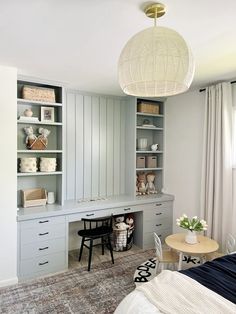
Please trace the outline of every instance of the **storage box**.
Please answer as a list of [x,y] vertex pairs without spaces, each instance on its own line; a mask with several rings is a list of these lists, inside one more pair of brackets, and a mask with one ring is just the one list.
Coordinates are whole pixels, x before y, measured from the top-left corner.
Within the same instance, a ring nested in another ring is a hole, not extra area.
[[137,157],[136,158],[136,167],[139,168],[145,168],[145,157],[143,156],[139,156]]
[[137,107],[137,111],[142,113],[159,114],[159,104],[156,104],[148,102],[141,102],[139,103],[138,103]]
[[157,166],[157,157],[155,156],[149,156],[147,157],[146,158],[146,168],[156,168]]
[[20,158],[20,172],[23,173],[32,173],[37,171],[37,158],[35,157],[22,157],[24,158]]
[[33,150],[43,150],[47,148],[47,146],[48,142],[46,138],[38,137],[37,139],[33,140],[34,139],[29,139],[27,143],[27,148]]
[[21,190],[22,202],[22,206],[24,207],[28,207],[46,205],[47,198],[46,191],[46,190],[42,188],[35,188],[37,189],[33,189]]
[[56,162],[56,158],[51,158],[41,157],[40,160],[40,171],[43,172],[54,172],[56,171],[56,167],[57,163]]
[[54,89],[41,87],[25,85],[26,86],[23,86],[22,94],[22,98],[28,100],[37,101],[41,101],[55,103],[56,99],[55,98],[55,91]]

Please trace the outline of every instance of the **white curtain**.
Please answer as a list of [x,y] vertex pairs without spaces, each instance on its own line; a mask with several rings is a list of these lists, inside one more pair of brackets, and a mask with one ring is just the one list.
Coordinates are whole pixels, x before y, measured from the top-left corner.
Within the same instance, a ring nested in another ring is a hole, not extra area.
[[207,232],[208,236],[218,241],[224,251],[226,237],[227,233],[232,232],[232,216],[233,212],[232,199],[232,182],[233,178],[232,165],[232,95],[231,84],[224,82],[207,88],[206,92],[204,142],[203,149],[202,186],[201,184],[201,213],[209,225]]

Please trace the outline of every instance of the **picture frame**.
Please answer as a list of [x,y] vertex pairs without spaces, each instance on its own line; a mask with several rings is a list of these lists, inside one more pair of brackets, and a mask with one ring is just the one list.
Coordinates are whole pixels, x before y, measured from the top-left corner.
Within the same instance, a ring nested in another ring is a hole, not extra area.
[[55,120],[55,118],[54,107],[41,107],[41,122],[54,122]]

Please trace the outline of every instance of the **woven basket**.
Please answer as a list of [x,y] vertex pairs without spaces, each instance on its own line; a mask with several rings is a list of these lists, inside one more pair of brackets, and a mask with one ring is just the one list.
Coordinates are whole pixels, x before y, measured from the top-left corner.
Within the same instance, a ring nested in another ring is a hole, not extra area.
[[55,90],[50,88],[39,87],[31,86],[25,85],[27,86],[23,86],[22,95],[23,99],[35,101],[41,101],[55,103],[56,99],[55,98]]
[[33,150],[43,150],[47,148],[48,141],[46,140],[48,139],[38,137],[37,139],[33,140],[34,139],[29,139],[27,144],[27,148]]
[[137,111],[142,113],[159,114],[159,105],[157,104],[148,103],[144,102],[140,102],[137,106]]

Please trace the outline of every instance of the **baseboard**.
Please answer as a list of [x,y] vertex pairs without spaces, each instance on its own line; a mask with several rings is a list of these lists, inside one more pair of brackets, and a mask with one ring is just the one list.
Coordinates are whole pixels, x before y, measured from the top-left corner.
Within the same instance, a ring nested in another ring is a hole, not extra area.
[[13,278],[5,280],[1,280],[0,283],[0,287],[3,287],[16,284],[18,283],[18,278],[16,277]]

